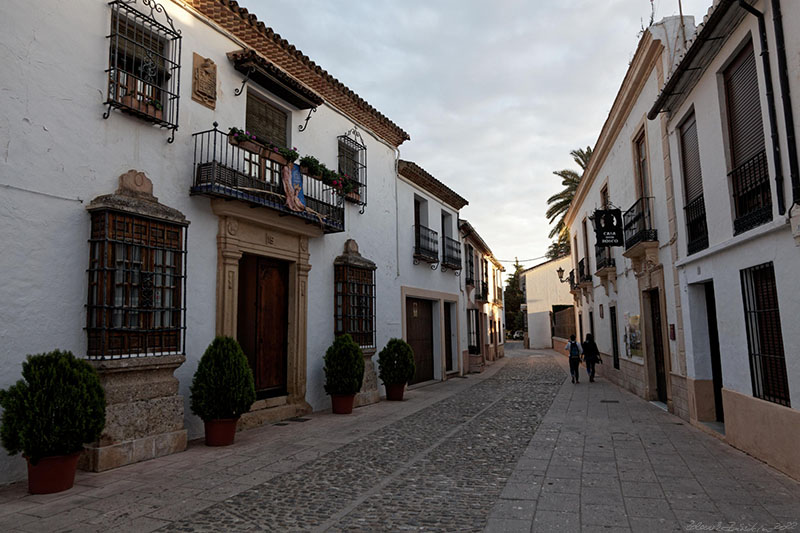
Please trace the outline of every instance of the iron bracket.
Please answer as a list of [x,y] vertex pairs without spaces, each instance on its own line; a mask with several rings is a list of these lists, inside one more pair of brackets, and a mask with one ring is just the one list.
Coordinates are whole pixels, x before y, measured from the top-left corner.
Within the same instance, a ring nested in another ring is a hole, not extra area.
[[318,108],[314,107],[310,109],[308,114],[303,125],[298,125],[298,129],[300,132],[304,132],[311,117],[312,113],[316,112]]

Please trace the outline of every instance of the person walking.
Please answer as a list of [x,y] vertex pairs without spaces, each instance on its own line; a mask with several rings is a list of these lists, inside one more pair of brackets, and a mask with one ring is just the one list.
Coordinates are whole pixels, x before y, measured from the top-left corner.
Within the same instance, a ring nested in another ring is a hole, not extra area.
[[582,349],[580,344],[576,340],[574,333],[570,338],[569,342],[565,346],[565,350],[569,355],[569,361],[570,371],[572,379],[572,383],[579,384],[579,368],[581,360]]
[[595,370],[595,366],[598,361],[602,364],[599,351],[591,333],[589,333],[582,344],[582,348],[584,355],[584,359],[588,376],[590,382],[594,382]]

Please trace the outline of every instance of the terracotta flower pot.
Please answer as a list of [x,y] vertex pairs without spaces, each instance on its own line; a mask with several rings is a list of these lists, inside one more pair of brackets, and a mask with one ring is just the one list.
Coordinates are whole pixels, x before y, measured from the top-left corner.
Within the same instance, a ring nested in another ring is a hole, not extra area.
[[335,414],[350,414],[352,413],[355,394],[350,395],[331,395],[332,403],[332,412]]
[[386,399],[390,401],[402,401],[403,399],[405,387],[405,383],[401,384],[386,384]]
[[231,419],[217,419],[204,421],[205,431],[205,442],[207,446],[227,446],[233,444],[235,436],[237,424],[239,417]]
[[234,137],[233,135],[229,135],[229,145],[237,146],[241,149],[245,150],[252,153],[261,154],[264,147],[259,143],[253,140],[244,138],[244,135],[241,135],[242,138]]
[[41,458],[35,466],[27,459],[29,493],[34,494],[46,494],[55,493],[67,490],[73,487],[78,460],[82,452],[78,451],[72,454],[60,456],[53,456]]

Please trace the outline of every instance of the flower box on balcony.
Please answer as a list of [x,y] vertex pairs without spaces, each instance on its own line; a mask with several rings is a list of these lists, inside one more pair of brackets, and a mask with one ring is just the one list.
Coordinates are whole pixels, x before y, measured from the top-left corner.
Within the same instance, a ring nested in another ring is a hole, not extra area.
[[231,133],[228,137],[229,143],[234,146],[237,146],[242,149],[260,155],[265,146],[262,145],[254,140],[245,138],[241,138]]
[[121,103],[130,110],[140,114],[146,115],[158,121],[163,120],[163,109],[161,105],[157,100],[147,99],[139,99],[134,96],[136,95],[128,94],[121,98]]

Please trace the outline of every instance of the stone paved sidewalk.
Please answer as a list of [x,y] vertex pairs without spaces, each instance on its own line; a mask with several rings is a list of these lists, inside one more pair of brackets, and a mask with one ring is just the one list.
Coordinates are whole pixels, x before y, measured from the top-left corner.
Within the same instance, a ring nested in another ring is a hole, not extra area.
[[729,523],[791,529],[800,513],[800,485],[648,403],[605,382],[570,384],[563,356],[522,350],[517,342],[506,345],[507,357],[480,374],[411,390],[405,402],[384,402],[362,408],[347,416],[322,413],[237,434],[235,446],[211,449],[196,441],[186,452],[98,474],[79,472],[75,488],[61,494],[30,496],[24,482],[0,488],[0,531],[39,533],[54,531],[364,531],[659,531]]
[[[590,384],[586,379],[575,385],[566,380],[547,415],[533,438],[491,513],[486,532],[617,531],[651,532],[671,531],[800,531],[800,484],[768,466],[638,397],[602,380]],[[558,357],[559,363],[567,370],[566,358]]]

